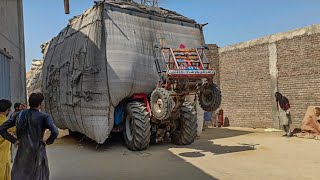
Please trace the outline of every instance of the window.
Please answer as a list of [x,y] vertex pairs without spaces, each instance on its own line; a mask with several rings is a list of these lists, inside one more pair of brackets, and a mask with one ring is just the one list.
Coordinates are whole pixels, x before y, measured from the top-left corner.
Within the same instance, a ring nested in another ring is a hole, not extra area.
[[10,59],[12,59],[12,57],[5,52],[0,49],[0,99],[11,99],[10,86]]

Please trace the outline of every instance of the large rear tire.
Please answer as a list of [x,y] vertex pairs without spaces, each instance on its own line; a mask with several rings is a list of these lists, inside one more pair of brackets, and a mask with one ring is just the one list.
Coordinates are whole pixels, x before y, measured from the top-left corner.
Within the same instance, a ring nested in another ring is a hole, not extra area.
[[174,107],[174,102],[168,91],[163,88],[158,88],[154,90],[151,95],[151,108],[152,114],[155,118],[159,120],[163,120],[167,119],[171,116],[173,107]]
[[207,83],[202,86],[201,86],[200,90],[199,99],[199,103],[201,107],[204,111],[215,111],[220,107],[221,103],[221,92],[219,88],[216,84],[208,83]]
[[177,128],[171,135],[171,139],[173,144],[180,145],[188,145],[193,143],[196,137],[197,133],[197,119],[196,112],[190,102],[184,102],[180,110],[180,117],[177,121]]
[[127,105],[127,114],[125,122],[125,127],[123,132],[126,145],[127,146],[129,150],[136,151],[144,150],[148,148],[149,147],[151,131],[150,116],[146,108],[143,103],[139,102],[132,102]]

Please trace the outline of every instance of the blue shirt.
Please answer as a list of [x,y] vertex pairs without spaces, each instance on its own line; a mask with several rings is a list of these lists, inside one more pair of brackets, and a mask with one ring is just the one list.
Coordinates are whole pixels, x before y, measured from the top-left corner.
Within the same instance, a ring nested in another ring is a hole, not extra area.
[[204,113],[204,121],[211,121],[212,117],[212,112],[208,112],[206,110]]

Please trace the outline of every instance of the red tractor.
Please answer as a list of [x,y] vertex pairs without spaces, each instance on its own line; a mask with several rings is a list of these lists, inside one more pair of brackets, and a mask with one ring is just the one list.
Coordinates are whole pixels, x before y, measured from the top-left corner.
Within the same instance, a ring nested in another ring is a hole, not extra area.
[[[160,77],[160,80],[156,88],[151,95],[150,101],[152,116],[151,120],[153,133],[151,138],[157,142],[163,139],[164,133],[171,138],[172,142],[179,145],[184,145],[191,144],[194,140],[196,136],[197,124],[197,119],[195,109],[194,99],[198,96],[199,103],[203,110],[208,111],[215,111],[221,105],[221,92],[218,86],[212,82],[216,73],[215,69],[211,69],[204,52],[204,48],[182,49],[165,48],[156,47],[161,49],[161,60],[157,59],[155,61],[156,67]],[[157,127],[165,127],[165,129]]]

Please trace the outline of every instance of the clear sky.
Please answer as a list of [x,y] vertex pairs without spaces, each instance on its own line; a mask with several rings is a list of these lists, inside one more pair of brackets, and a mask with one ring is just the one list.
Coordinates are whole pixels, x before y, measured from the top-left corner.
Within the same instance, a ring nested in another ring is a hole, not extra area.
[[[221,47],[228,45],[263,36],[320,23],[320,0],[226,0],[158,0],[161,7],[173,10],[195,20],[200,23],[209,23],[205,28],[205,37],[206,43],[214,43]],[[64,15],[63,0],[24,0],[25,39],[26,51],[26,61],[27,69],[29,71],[32,59],[41,59],[42,55],[40,51],[40,44],[49,40],[60,32],[60,30],[66,26],[68,22],[73,16],[78,15],[88,8],[93,5],[94,0],[70,0],[70,15]]]

